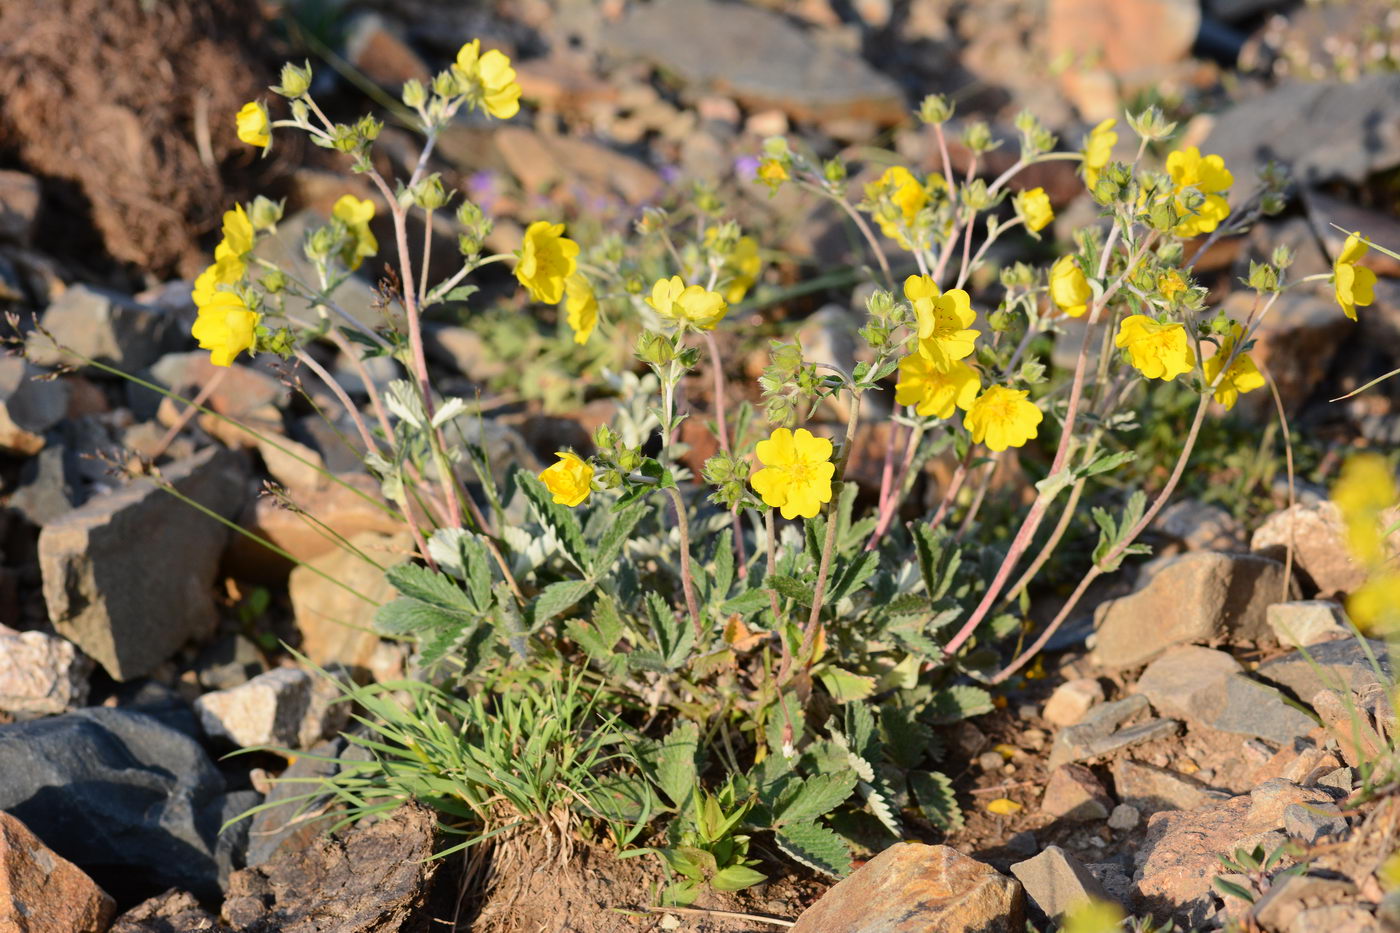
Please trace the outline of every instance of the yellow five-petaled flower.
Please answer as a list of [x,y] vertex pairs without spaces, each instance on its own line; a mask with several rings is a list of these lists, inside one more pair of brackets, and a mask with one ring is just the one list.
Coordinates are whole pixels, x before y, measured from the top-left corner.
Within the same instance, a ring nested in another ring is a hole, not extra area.
[[800,428],[795,431],[779,427],[756,445],[756,455],[764,467],[753,474],[749,482],[766,504],[781,511],[782,516],[787,519],[815,517],[823,504],[831,501],[834,466],[830,461],[834,447],[829,439],[813,436],[807,429]]
[[1028,399],[1028,390],[1016,390],[1003,386],[992,386],[979,396],[968,409],[964,418],[964,427],[970,431],[973,443],[984,443],[990,451],[999,452],[1011,447],[1019,447],[1037,436],[1037,427],[1044,417],[1039,408]]
[[1171,380],[1194,369],[1195,357],[1184,325],[1180,323],[1160,323],[1147,316],[1138,314],[1128,316],[1121,323],[1114,342],[1117,347],[1127,349],[1133,366],[1149,379]]
[[945,369],[940,369],[926,356],[915,352],[903,358],[899,364],[899,377],[896,387],[896,403],[900,405],[913,405],[918,415],[948,419],[957,407],[966,411],[971,406],[981,387],[980,377],[975,369],[962,362],[953,362]]
[[508,56],[494,49],[481,53],[479,39],[474,39],[460,47],[453,69],[460,81],[466,84],[465,92],[488,114],[499,119],[508,119],[518,114],[521,89]]
[[1048,196],[1041,186],[1018,193],[1013,200],[1016,211],[1029,231],[1038,232],[1052,222],[1055,216]]
[[646,297],[646,303],[664,317],[680,324],[687,324],[701,330],[712,330],[725,316],[728,306],[723,296],[698,285],[686,285],[679,275],[668,278],[659,279],[654,285],[650,296]]
[[230,366],[239,353],[253,348],[256,341],[256,331],[261,316],[250,310],[238,294],[231,291],[215,291],[199,309],[191,332],[198,342],[200,348],[211,351],[210,363],[223,367]]
[[[1248,354],[1242,351],[1228,367],[1213,394],[1214,399],[1228,410],[1233,408],[1241,395],[1265,386],[1265,380]],[[1203,361],[1203,369],[1207,385],[1212,384],[1220,373],[1222,367],[1243,338],[1244,330],[1241,324],[1233,322],[1229,333],[1213,356]]]
[[1369,247],[1360,237],[1359,233],[1354,232],[1348,236],[1334,263],[1333,283],[1335,297],[1347,317],[1353,321],[1357,320],[1356,308],[1370,305],[1374,300],[1374,289],[1377,279],[1376,272],[1358,265],[1359,260],[1369,251]]
[[1092,290],[1085,275],[1080,268],[1074,256],[1066,255],[1057,260],[1051,268],[1049,275],[1049,289],[1052,302],[1068,316],[1074,318],[1082,316],[1086,311],[1092,295]]
[[367,199],[361,200],[349,194],[340,197],[333,206],[331,215],[345,224],[350,236],[341,252],[341,261],[351,270],[358,269],[364,259],[377,254],[378,242],[368,226],[375,214],[375,204]]
[[929,202],[929,195],[925,186],[905,167],[896,165],[889,168],[873,183],[866,186],[866,196],[873,202],[886,195],[894,209],[893,215],[877,210],[875,218],[883,233],[906,250],[914,248],[906,234],[915,222],[919,212]]
[[555,453],[558,461],[541,472],[538,478],[551,494],[555,503],[571,507],[576,507],[584,502],[591,493],[594,469],[589,463],[570,451],[559,451]]
[[[1194,146],[1168,154],[1166,168],[1175,186],[1176,206],[1185,217],[1171,230],[1176,236],[1192,237],[1213,232],[1231,211],[1225,196],[1233,183],[1233,177],[1220,155],[1201,156],[1198,148]],[[1181,197],[1183,190],[1194,186],[1206,199],[1194,214],[1187,211]]]
[[946,369],[954,362],[970,356],[975,351],[975,342],[981,332],[969,326],[976,321],[976,313],[972,310],[968,293],[960,288],[941,293],[936,283],[928,275],[910,275],[904,282],[904,295],[912,304],[917,320],[918,352],[930,359],[937,368]]
[[264,148],[268,147],[271,141],[269,116],[266,106],[260,102],[252,101],[245,104],[238,112],[236,116],[237,135],[240,141],[253,146]]
[[564,228],[563,223],[553,224],[546,221],[535,221],[526,229],[515,270],[516,277],[536,301],[548,304],[558,304],[563,298],[566,280],[577,272],[577,257],[581,249],[576,242],[563,236]]

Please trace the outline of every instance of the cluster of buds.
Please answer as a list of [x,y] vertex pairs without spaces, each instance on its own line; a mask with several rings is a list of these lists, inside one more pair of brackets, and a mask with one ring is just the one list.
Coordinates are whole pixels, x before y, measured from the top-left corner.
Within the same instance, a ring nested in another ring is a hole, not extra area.
[[603,488],[612,489],[620,487],[626,483],[629,476],[642,468],[647,458],[643,455],[640,446],[628,446],[612,428],[605,424],[600,426],[594,431],[593,439],[596,452],[594,459],[602,468],[595,478]]
[[702,473],[704,480],[715,488],[710,497],[711,502],[726,509],[732,509],[753,499],[748,489],[748,484],[751,467],[747,459],[722,450],[708,459],[703,466]]
[[824,382],[817,372],[816,366],[804,361],[801,348],[798,344],[773,341],[771,345],[770,363],[758,380],[763,393],[765,416],[771,425],[789,427],[808,416],[824,387]]

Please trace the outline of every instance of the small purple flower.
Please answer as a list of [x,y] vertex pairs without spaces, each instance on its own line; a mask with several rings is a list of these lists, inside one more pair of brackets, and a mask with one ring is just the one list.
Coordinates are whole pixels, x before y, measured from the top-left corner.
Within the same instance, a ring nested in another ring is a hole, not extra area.
[[471,200],[479,206],[483,211],[490,212],[499,197],[498,180],[495,173],[489,170],[483,170],[472,174],[467,181],[467,190]]
[[752,181],[756,179],[759,165],[761,161],[759,157],[752,155],[745,155],[734,158],[734,172],[740,181]]
[[674,184],[681,178],[681,172],[678,166],[668,164],[660,167],[658,172],[665,184],[669,186]]

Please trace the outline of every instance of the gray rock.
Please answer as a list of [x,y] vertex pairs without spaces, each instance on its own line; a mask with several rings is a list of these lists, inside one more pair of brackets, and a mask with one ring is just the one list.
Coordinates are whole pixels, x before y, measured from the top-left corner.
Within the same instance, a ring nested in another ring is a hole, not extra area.
[[1349,795],[1352,791],[1355,782],[1354,771],[1351,767],[1341,767],[1317,779],[1315,783],[1318,787],[1330,788],[1340,791],[1343,796]]
[[[342,684],[352,681],[352,671],[340,665],[332,665],[323,673],[318,672],[312,677],[307,706],[298,728],[297,747],[303,749],[309,748],[341,732],[349,722],[351,704],[345,701],[345,695]],[[373,658],[370,670],[375,671]]]
[[[1308,905],[1325,904],[1356,903],[1358,892],[1355,884],[1348,880],[1325,878],[1304,874],[1277,878],[1256,904],[1252,912],[1253,917],[1262,928],[1290,933],[1318,933],[1346,928],[1335,923],[1315,927],[1298,925],[1301,916],[1314,911],[1305,909]],[[1368,917],[1368,923],[1361,929],[1372,929],[1375,919]]]
[[1219,641],[1253,641],[1267,634],[1266,609],[1283,591],[1283,564],[1255,555],[1230,555],[1213,552],[1192,552],[1161,564],[1141,588],[1129,595],[1102,603],[1095,612],[1096,639],[1091,657],[1098,665],[1115,670],[1142,665],[1173,645]]
[[0,170],[0,241],[8,241],[21,246],[29,246],[41,204],[41,191],[39,181],[32,176],[18,171]]
[[66,514],[81,503],[85,498],[68,444],[50,444],[26,462],[20,476],[20,483],[10,498],[9,504],[33,524],[41,527]]
[[1220,154],[1239,184],[1252,189],[1258,170],[1271,158],[1289,167],[1295,179],[1312,184],[1341,180],[1361,185],[1370,176],[1400,165],[1400,74],[1379,74],[1360,78],[1353,83],[1283,82],[1273,89],[1232,107],[1217,116],[1210,133],[1200,148],[1203,153]]
[[0,625],[0,709],[8,712],[45,715],[61,713],[86,703],[89,686],[88,676],[93,666],[91,660],[79,652],[72,643],[37,631],[19,632]]
[[1208,550],[1235,551],[1243,548],[1247,539],[1243,526],[1234,516],[1220,506],[1193,499],[1184,499],[1173,503],[1163,510],[1152,524],[1152,530],[1180,543],[1188,550]]
[[240,747],[268,745],[282,747],[295,747],[298,741],[302,722],[310,703],[312,679],[306,672],[293,668],[278,668],[259,675],[239,686],[204,694],[195,701],[194,707],[202,726],[210,736],[225,739]]
[[308,754],[297,757],[279,777],[273,780],[264,803],[271,805],[252,816],[249,827],[249,840],[246,857],[247,865],[254,866],[264,863],[290,838],[298,841],[292,844],[299,848],[324,829],[324,823],[307,816],[327,809],[329,796],[305,800],[300,798],[312,790],[311,780],[335,775],[340,767],[337,759],[344,757],[367,761],[368,755],[362,747],[350,744],[344,737],[337,737],[310,747]]
[[1090,871],[1073,856],[1058,846],[1050,845],[1033,858],[1017,863],[1011,867],[1011,874],[1022,883],[1027,898],[1048,918],[1057,918],[1088,899],[1108,901],[1112,898]]
[[904,120],[906,107],[899,86],[857,57],[830,44],[816,42],[779,14],[749,6],[704,0],[672,0],[633,8],[627,17],[603,33],[605,48],[617,56],[649,59],[698,91],[721,90],[754,111],[777,107],[800,122],[855,118],[887,124]]
[[[306,257],[303,247],[305,241],[315,229],[328,223],[326,217],[311,209],[302,209],[279,223],[275,234],[260,239],[254,250],[255,256],[273,263],[301,281],[313,283],[317,281],[315,268]],[[384,317],[377,305],[378,300],[370,281],[357,274],[351,274],[343,281],[331,296],[331,300],[347,314],[364,325],[374,327],[383,323]],[[304,299],[286,296],[286,310],[289,315],[308,321],[316,321],[320,315]],[[332,313],[332,317],[338,321],[344,321]]]
[[[1378,683],[1389,683],[1392,676],[1391,661],[1386,643],[1373,639],[1350,638],[1323,643],[1289,653],[1261,664],[1255,673],[1262,680],[1282,688],[1301,701],[1307,702],[1321,690],[1343,688],[1358,691]],[[1378,678],[1372,657],[1381,672]]]
[[1146,697],[1139,694],[1093,708],[1079,724],[1059,730],[1052,744],[1048,765],[1052,769],[1068,763],[1104,756],[1132,745],[1164,737],[1175,733],[1181,724],[1174,720],[1152,720],[1124,729],[1117,728],[1134,717],[1147,711],[1149,705]]
[[1302,600],[1275,604],[1268,607],[1267,618],[1270,627],[1281,644],[1286,647],[1306,647],[1352,635],[1354,631],[1341,605],[1333,600]]
[[178,318],[161,310],[140,304],[124,296],[78,284],[70,288],[48,307],[41,319],[42,326],[52,335],[58,346],[38,332],[31,333],[27,343],[29,357],[43,366],[79,362],[73,354],[132,373],[145,368],[185,339]]
[[484,382],[506,373],[507,365],[493,357],[484,339],[475,331],[468,328],[454,325],[426,326],[424,334],[425,351],[434,362],[451,368],[451,371],[478,383]]
[[0,450],[28,456],[37,453],[45,446],[44,432],[57,423],[65,415],[70,390],[65,382],[53,380],[35,380],[43,372],[19,356],[0,357]]
[[179,891],[172,889],[156,897],[147,899],[116,918],[108,933],[183,933],[187,931],[202,933],[231,933],[229,928],[218,922],[217,918],[200,907],[198,900],[187,891]]
[[[95,499],[44,528],[39,537],[39,560],[48,612],[55,628],[101,664],[118,681],[145,675],[191,638],[208,635],[217,621],[211,590],[227,532],[222,525],[164,491],[153,480],[143,479]],[[162,470],[163,479],[182,494],[227,519],[236,517],[246,496],[246,472],[240,456],[211,448]]]
[[[374,620],[378,605],[394,597],[394,592],[381,571],[366,562],[357,554],[343,550],[335,550],[294,569],[289,578],[288,589],[296,624],[302,636],[302,650],[312,663],[323,667],[337,662],[358,673],[367,670],[380,639],[374,628]],[[351,546],[369,555],[386,567],[396,564],[411,545],[406,533],[395,537],[365,531],[350,539]]]
[[194,670],[199,684],[207,690],[225,690],[242,685],[265,670],[266,666],[261,653],[253,642],[242,635],[230,634],[211,643],[203,648],[195,661]]
[[1108,826],[1112,829],[1120,831],[1127,831],[1136,828],[1141,820],[1141,813],[1137,808],[1125,803],[1115,806],[1107,821]]
[[1217,712],[1225,681],[1243,668],[1226,652],[1194,645],[1182,645],[1170,649],[1149,664],[1140,676],[1135,693],[1145,696],[1159,713],[1200,722],[1209,721]]
[[1284,810],[1284,827],[1289,836],[1308,844],[1316,844],[1326,837],[1338,835],[1346,830],[1347,824],[1346,819],[1334,805],[1321,806],[1315,805],[1291,804]]
[[1124,865],[1117,862],[1103,862],[1099,863],[1091,863],[1085,866],[1106,892],[1110,900],[1130,909],[1135,901],[1133,882],[1130,872]]
[[1213,804],[1229,797],[1226,793],[1215,791],[1195,779],[1171,770],[1128,759],[1120,759],[1114,762],[1112,770],[1116,795],[1123,802],[1130,805],[1140,814],[1146,816],[1165,810],[1192,810]]
[[1295,737],[1304,736],[1318,726],[1317,720],[1289,702],[1278,689],[1241,675],[1235,675],[1227,678],[1219,712],[1207,724],[1220,731],[1261,738],[1279,745],[1289,744]]
[[0,726],[0,808],[19,818],[54,851],[84,869],[98,884],[128,904],[177,886],[206,900],[216,899],[222,882],[237,865],[246,837],[246,823],[239,823],[220,834],[222,823],[256,804],[261,796],[251,791],[227,793],[224,780],[197,742],[149,717],[119,709],[90,708],[55,717]]

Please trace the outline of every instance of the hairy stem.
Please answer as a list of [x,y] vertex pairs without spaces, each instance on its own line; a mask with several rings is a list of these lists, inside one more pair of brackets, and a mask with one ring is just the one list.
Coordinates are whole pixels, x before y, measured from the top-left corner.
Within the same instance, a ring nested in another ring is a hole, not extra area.
[[703,637],[703,629],[698,604],[693,587],[690,551],[690,539],[686,507],[680,492],[673,484],[665,488],[672,500],[677,517],[677,525],[680,541],[680,569],[685,600],[697,640]]

